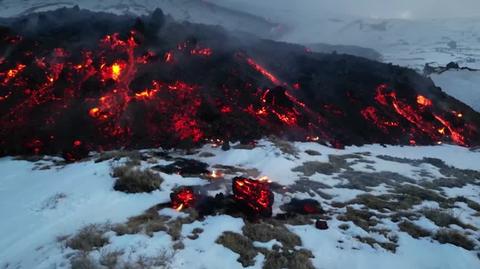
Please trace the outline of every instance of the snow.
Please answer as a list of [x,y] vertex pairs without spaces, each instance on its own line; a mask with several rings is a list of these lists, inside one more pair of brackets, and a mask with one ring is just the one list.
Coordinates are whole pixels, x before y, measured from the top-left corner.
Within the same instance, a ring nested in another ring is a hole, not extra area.
[[256,247],[261,248],[265,248],[271,250],[275,245],[280,246],[282,246],[282,243],[274,239],[273,240],[266,242],[259,242],[257,241],[253,242],[253,245]]
[[[94,223],[122,223],[129,217],[141,214],[145,210],[156,204],[169,201],[169,194],[172,188],[181,185],[206,185],[208,181],[194,177],[184,178],[179,175],[161,174],[164,179],[161,190],[146,194],[126,194],[112,190],[114,180],[110,176],[112,167],[120,164],[123,160],[116,162],[99,162],[87,161],[41,170],[37,164],[8,157],[0,159],[0,214],[2,218],[0,225],[0,261],[22,268],[49,268],[65,264],[65,255],[70,251],[62,249],[56,238],[63,235],[70,235],[86,225]],[[428,165],[413,166],[379,159],[379,155],[416,159],[427,157],[438,158],[457,168],[480,170],[480,152],[453,145],[425,146],[393,146],[367,145],[360,147],[348,147],[344,150],[334,149],[315,143],[292,143],[299,151],[296,157],[283,153],[270,141],[260,140],[257,147],[251,150],[235,149],[224,151],[211,145],[204,146],[200,151],[214,153],[214,157],[202,158],[195,155],[191,156],[212,165],[219,164],[258,169],[261,175],[267,175],[271,180],[284,185],[292,185],[301,175],[290,170],[306,161],[328,161],[328,154],[341,155],[355,153],[369,153],[360,155],[377,171],[395,172],[423,181],[417,170],[422,169],[436,177],[440,175],[436,167]],[[454,264],[459,268],[474,268],[479,262],[471,253],[452,245],[444,245],[424,239],[416,240],[400,233],[400,247],[395,255],[380,249],[374,249],[353,239],[353,235],[369,235],[364,231],[352,224],[346,232],[336,228],[340,223],[334,218],[328,222],[331,229],[322,232],[311,226],[294,226],[290,227],[301,236],[305,247],[311,249],[315,255],[314,264],[322,268],[362,268],[383,267],[388,264],[394,264],[392,268],[447,268]],[[185,248],[175,253],[173,260],[174,268],[241,268],[237,254],[214,242],[225,231],[241,232],[244,223],[242,219],[220,215],[207,217],[203,220],[183,225],[182,236]],[[117,236],[110,235],[110,243],[95,255],[100,255],[102,251],[124,250],[123,259],[134,259],[141,256],[149,257],[163,249],[170,250],[173,243],[169,235],[163,232],[156,232],[152,238],[141,234]],[[346,202],[365,191],[335,187],[344,181],[336,175],[315,174],[310,179],[331,186],[320,191],[333,195],[332,201]],[[478,186],[468,185],[461,188],[443,188],[444,193],[449,197],[464,196],[474,201],[480,202]],[[479,219],[472,217],[475,212],[462,203],[457,203],[458,207],[453,213],[468,224],[479,225]],[[278,207],[292,198],[311,198],[307,194],[287,192],[283,195],[275,194],[274,213],[281,212]],[[185,213],[163,208],[158,213],[174,219],[185,217]],[[368,192],[375,195],[389,192],[388,186],[381,184]],[[196,228],[204,229],[196,241],[186,237]],[[430,229],[437,229],[434,224],[423,218],[415,222]],[[438,207],[438,203],[426,201],[413,209],[418,210],[427,207]],[[258,254],[254,268],[261,267],[264,257]],[[319,151],[322,155],[312,156],[304,153],[307,149]],[[357,171],[366,171],[364,166],[356,164],[351,167]],[[279,242],[255,243],[270,248]],[[370,234],[380,241],[384,235]],[[337,240],[345,241],[339,250]],[[325,199],[315,197],[324,204]],[[143,168],[152,164],[142,163]],[[234,176],[225,176],[227,181]],[[45,165],[50,161],[40,161]]]
[[242,219],[235,218],[228,216],[216,216],[212,217],[208,217],[202,222],[197,221],[191,224],[184,225],[182,229],[182,235],[186,236],[192,232],[196,228],[202,228],[203,232],[199,234],[199,238],[194,240],[190,239],[184,240],[185,248],[176,254],[173,264],[173,268],[243,268],[241,264],[235,261],[239,258],[239,255],[227,249],[220,245],[215,243],[216,239],[225,231],[239,232],[244,224]]
[[437,86],[441,87],[443,91],[470,106],[479,113],[480,111],[480,71],[458,70],[449,70],[439,74],[431,74],[431,78]]
[[[415,268],[427,268],[446,269],[455,268],[459,269],[463,268],[467,269],[478,268],[479,262],[475,254],[451,245],[441,245],[425,239],[417,240],[403,233],[399,234],[399,244],[400,246],[395,254],[385,251],[377,250],[367,246],[360,246],[340,230],[332,229],[320,231],[311,226],[289,226],[290,230],[296,233],[301,237],[304,247],[312,251],[315,257],[312,262],[316,268],[340,269],[347,268],[357,269],[364,268],[390,268],[394,269]],[[339,239],[343,242],[339,247]]]
[[460,188],[456,187],[450,188],[443,188],[443,192],[447,194],[446,195],[450,197],[463,196],[478,203],[480,203],[480,186],[473,185],[469,184],[466,185]]
[[[86,162],[71,164],[61,168],[46,170],[31,170],[35,167],[32,163],[24,161],[17,161],[10,158],[1,158],[0,163],[0,170],[2,174],[0,181],[0,214],[2,218],[0,225],[0,261],[19,261],[19,267],[26,268],[33,268],[42,264],[42,260],[37,260],[35,255],[26,255],[26,253],[35,253],[36,249],[50,243],[55,242],[58,236],[72,234],[78,229],[90,223],[115,222],[125,221],[128,217],[142,212],[160,201],[168,201],[168,194],[157,191],[150,194],[136,194],[132,196],[124,193],[112,191],[113,181],[110,175],[110,167],[107,162],[100,163]],[[47,200],[64,193],[64,198],[60,199],[54,208],[42,208]],[[131,203],[133,197],[136,203]]]

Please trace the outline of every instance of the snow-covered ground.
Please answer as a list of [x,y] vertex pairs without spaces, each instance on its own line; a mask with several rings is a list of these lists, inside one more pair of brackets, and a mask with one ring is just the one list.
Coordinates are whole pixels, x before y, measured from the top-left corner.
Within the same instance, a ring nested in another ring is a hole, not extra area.
[[[452,145],[412,147],[370,145],[339,150],[313,143],[294,143],[287,146],[262,139],[253,149],[234,148],[226,152],[213,145],[206,145],[193,155],[186,155],[178,151],[169,152],[170,156],[193,159],[208,163],[211,169],[217,165],[230,166],[245,170],[258,170],[258,176],[268,176],[270,180],[283,186],[285,191],[275,193],[274,213],[283,212],[279,207],[294,198],[312,198],[321,202],[329,226],[329,230],[317,230],[314,224],[284,224],[287,229],[301,239],[301,245],[294,248],[312,252],[311,262],[315,268],[476,268],[480,267],[480,232],[480,217],[474,203],[480,203],[480,152]],[[94,154],[91,159],[72,164],[64,164],[56,158],[47,158],[34,162],[5,158],[0,159],[0,216],[0,268],[70,268],[70,261],[80,253],[64,243],[80,229],[91,224],[110,225],[128,222],[128,218],[139,215],[156,204],[168,202],[171,190],[177,186],[188,185],[202,186],[213,194],[221,192],[228,194],[233,175],[219,168],[219,172],[225,172],[224,178],[211,180],[201,177],[185,177],[157,172],[164,180],[160,189],[151,193],[129,194],[112,190],[115,180],[111,175],[112,167],[122,166],[128,158],[95,162],[98,156]],[[108,242],[85,253],[95,263],[112,253],[124,263],[153,259],[163,252],[170,268],[242,268],[235,251],[217,242],[218,238],[228,231],[240,234],[249,220],[226,215],[215,215],[183,222],[178,239],[162,229],[149,234],[144,231],[122,234],[113,229],[102,230]],[[414,186],[430,195],[420,194],[422,200],[407,208],[385,210],[357,198],[362,196],[402,195],[399,191],[408,192],[408,186]],[[452,244],[441,244],[434,234],[443,229],[460,232],[474,244],[470,251]],[[170,163],[158,154],[158,150],[146,150],[139,153],[144,156],[138,165],[146,169]],[[445,211],[461,222],[443,227],[423,215],[424,210]],[[431,235],[416,239],[399,228],[401,221],[409,221],[428,231]],[[370,212],[375,223],[367,228],[347,214],[350,208]],[[189,214],[164,207],[157,213],[173,220],[186,218]],[[334,165],[326,170],[319,169],[310,172],[302,166],[308,162]],[[263,242],[254,241],[255,249],[271,249],[273,245],[283,245],[280,237],[279,241]],[[258,251],[251,268],[262,268],[266,260],[265,255]],[[381,246],[382,242],[397,245],[394,253]],[[370,177],[383,176],[381,182],[371,183]],[[395,213],[404,213],[399,220],[393,221]],[[441,186],[455,183],[459,186],[446,188]],[[191,237],[195,230],[199,230],[197,238]],[[373,243],[366,243],[365,238],[371,238]],[[180,241],[183,247],[174,248]]]
[[439,74],[435,74],[435,73],[430,76],[437,86],[441,87],[445,92],[461,101],[470,106],[477,111],[480,112],[480,71],[458,70],[449,70]]

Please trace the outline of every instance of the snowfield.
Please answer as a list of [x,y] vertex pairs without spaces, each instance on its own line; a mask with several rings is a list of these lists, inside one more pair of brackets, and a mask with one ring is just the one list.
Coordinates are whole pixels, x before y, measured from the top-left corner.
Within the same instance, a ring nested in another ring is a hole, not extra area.
[[[155,210],[160,217],[168,219],[165,223],[177,223],[180,227],[177,235],[163,229],[126,232],[111,227],[115,224],[128,223],[129,218],[140,215],[157,204],[167,203],[172,189],[181,185],[198,186],[212,193],[229,193],[232,178],[237,174],[228,172],[225,167],[237,167],[238,171],[257,170],[258,177],[264,176],[281,185],[285,191],[275,191],[274,214],[282,213],[281,205],[287,203],[293,198],[312,198],[321,202],[329,228],[325,230],[317,230],[314,224],[298,224],[288,223],[280,224],[302,242],[289,251],[309,251],[312,268],[478,268],[480,264],[479,250],[480,242],[480,216],[478,212],[480,200],[480,152],[452,145],[411,147],[370,145],[339,150],[313,143],[291,143],[275,140],[262,140],[253,148],[236,146],[225,152],[212,143],[196,150],[194,155],[179,151],[166,151],[170,156],[198,160],[225,173],[222,178],[212,180],[201,176],[183,176],[158,172],[153,167],[171,163],[155,150],[145,150],[137,152],[142,156],[136,165],[159,174],[163,179],[161,189],[148,193],[127,194],[112,189],[116,179],[111,176],[113,167],[125,165],[135,155],[127,155],[105,160],[95,153],[88,160],[66,165],[59,158],[45,157],[36,161],[19,160],[9,157],[0,160],[0,215],[0,268],[78,268],[75,259],[81,255],[99,267],[109,254],[115,257],[117,264],[139,264],[139,259],[150,268],[244,268],[238,260],[244,255],[237,248],[218,242],[223,233],[233,232],[241,236],[247,226],[256,225],[241,217],[222,214],[196,218],[190,211],[180,212],[167,208]],[[250,268],[268,268],[268,256],[285,247],[286,242],[280,237],[265,241],[253,241],[257,254],[252,258]],[[70,240],[83,228],[95,223],[106,241],[90,249],[73,249]],[[457,240],[442,239],[434,234],[445,230],[458,232],[474,246],[465,245]],[[415,238],[412,231],[399,228],[403,222],[412,223],[431,234]],[[443,212],[452,218],[451,222],[441,223],[433,212]],[[403,194],[415,200],[411,205],[396,204]],[[322,164],[311,171],[304,167],[305,163],[332,164],[327,170]],[[388,207],[365,199],[365,197],[384,199]],[[359,219],[359,212],[369,212],[369,218]],[[456,187],[445,188],[453,183]],[[161,253],[162,262],[157,261]],[[313,220],[319,216],[309,216]]]
[[449,70],[439,74],[432,74],[431,77],[435,84],[443,89],[443,91],[470,106],[476,111],[480,112],[480,71],[458,70]]

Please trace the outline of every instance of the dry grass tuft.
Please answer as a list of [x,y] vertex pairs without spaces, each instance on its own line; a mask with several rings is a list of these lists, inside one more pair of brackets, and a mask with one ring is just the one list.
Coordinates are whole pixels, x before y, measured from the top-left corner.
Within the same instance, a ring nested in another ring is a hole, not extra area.
[[447,243],[455,245],[463,248],[467,250],[473,250],[475,247],[475,243],[467,237],[461,233],[457,231],[448,229],[440,229],[432,238],[443,244],[447,244]]
[[274,225],[267,223],[263,222],[259,223],[253,223],[247,222],[243,228],[243,234],[249,238],[253,241],[268,242],[275,239],[281,242],[284,247],[292,249],[296,246],[301,246],[301,240],[299,236],[289,231],[285,226],[281,225]]
[[377,225],[378,221],[374,218],[375,214],[367,210],[358,210],[351,207],[347,207],[346,209],[346,213],[338,216],[337,217],[338,220],[348,222],[346,221],[351,221],[356,225],[366,231],[370,231],[372,227]]
[[409,221],[404,221],[400,223],[399,222],[398,226],[400,229],[402,231],[407,233],[414,238],[418,239],[418,238],[422,237],[426,237],[431,236],[431,232]]
[[126,165],[115,167],[113,170],[112,176],[117,178],[114,187],[115,191],[120,191],[128,193],[134,193],[151,192],[160,188],[161,183],[163,182],[163,178],[159,175],[149,170],[141,170],[133,165],[127,164]]
[[358,236],[354,237],[356,238],[361,242],[369,245],[373,248],[376,248],[377,245],[381,247],[390,252],[395,253],[398,246],[397,244],[390,242],[380,242],[370,237],[365,237]]
[[88,252],[102,247],[108,243],[108,239],[104,235],[108,228],[107,225],[92,224],[85,227],[80,230],[75,236],[71,238],[66,241],[66,246],[73,249]]
[[441,227],[448,227],[451,225],[457,225],[465,229],[477,230],[477,228],[469,224],[466,224],[453,215],[453,213],[449,211],[434,209],[426,209],[422,211],[424,215],[438,226]]
[[240,255],[238,261],[245,267],[251,266],[255,265],[255,260],[254,260],[257,255],[257,251],[254,247],[252,241],[248,238],[240,234],[226,231],[216,241],[217,244],[220,244]]
[[275,136],[270,136],[269,139],[283,154],[297,157],[299,153],[299,151],[292,143],[288,141]]
[[310,258],[314,257],[310,251],[303,249],[298,250],[288,251],[271,251],[267,253],[263,267],[265,269],[289,268],[302,269],[313,269],[315,268],[311,262]]
[[71,269],[99,269],[99,267],[94,261],[88,254],[87,252],[80,252],[71,258],[70,261]]

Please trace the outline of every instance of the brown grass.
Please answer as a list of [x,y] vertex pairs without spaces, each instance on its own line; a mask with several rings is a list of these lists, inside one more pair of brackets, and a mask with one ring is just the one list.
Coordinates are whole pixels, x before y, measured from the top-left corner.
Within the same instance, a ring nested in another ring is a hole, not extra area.
[[363,237],[357,236],[356,238],[361,242],[369,245],[373,248],[376,248],[377,245],[381,247],[390,252],[395,253],[398,246],[397,244],[390,242],[380,242],[370,237]]
[[220,244],[240,255],[238,261],[245,267],[252,266],[256,263],[254,259],[257,255],[257,251],[254,247],[252,241],[248,238],[240,234],[226,231],[216,241],[217,244]]
[[279,252],[281,251],[270,251],[265,254],[265,261],[263,267],[265,269],[290,268],[301,269],[312,269],[316,268],[312,264],[310,258],[314,258],[311,252],[304,249],[299,250],[285,251]]
[[455,245],[463,248],[467,250],[473,250],[475,247],[475,243],[467,237],[461,233],[457,231],[448,229],[441,229],[435,234],[433,238],[443,244],[447,244],[447,243]]
[[453,216],[452,212],[443,210],[433,209],[426,209],[422,211],[424,215],[438,226],[441,227],[448,227],[451,225],[457,225],[465,229],[468,229],[477,230],[477,228],[469,224],[466,224],[454,216]]
[[304,174],[302,175],[309,177],[317,173],[329,175],[331,175],[334,173],[339,172],[339,169],[338,169],[331,164],[329,163],[320,162],[316,161],[307,161],[309,162],[305,162],[300,166],[296,167],[291,170],[294,172],[300,172]]
[[117,268],[118,262],[119,257],[125,253],[122,251],[108,251],[110,252],[102,251],[101,254],[99,261],[100,265],[104,266],[108,269],[113,269]]
[[71,269],[99,269],[99,267],[94,261],[88,254],[87,252],[80,252],[71,258],[70,261]]
[[160,188],[161,183],[163,182],[163,178],[159,175],[149,170],[142,170],[132,165],[126,164],[126,165],[115,167],[113,170],[112,176],[117,178],[114,187],[115,191],[120,191],[128,193],[134,193],[151,192]]
[[431,232],[409,221],[404,221],[400,223],[399,222],[398,226],[400,229],[402,231],[407,233],[414,238],[426,237],[431,236]]
[[301,246],[301,240],[299,236],[291,232],[284,226],[280,224],[273,225],[268,223],[263,222],[259,223],[253,223],[247,222],[243,228],[243,234],[249,238],[253,241],[268,242],[274,239],[280,241],[284,247],[292,249],[296,246]]
[[367,210],[357,210],[351,207],[347,207],[346,209],[346,213],[338,216],[337,217],[338,220],[348,222],[346,221],[351,221],[356,225],[366,231],[370,231],[371,227],[376,226],[378,223],[377,219],[372,218],[376,215],[375,214]]
[[66,241],[66,246],[73,249],[87,252],[100,248],[108,243],[108,238],[105,237],[104,234],[108,229],[106,225],[91,224],[85,227],[80,230],[75,236],[71,238]]
[[269,139],[283,154],[287,155],[291,155],[297,157],[299,152],[297,148],[290,142],[288,141],[275,136],[270,136]]

